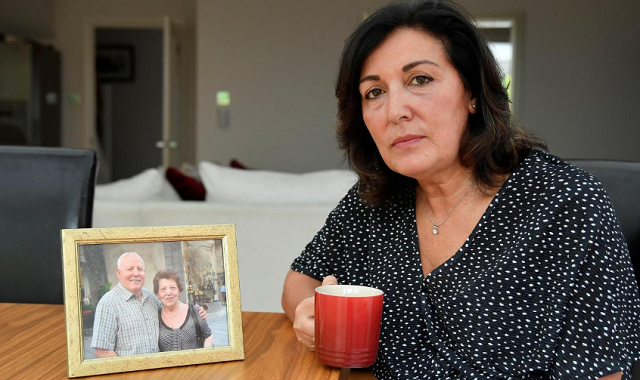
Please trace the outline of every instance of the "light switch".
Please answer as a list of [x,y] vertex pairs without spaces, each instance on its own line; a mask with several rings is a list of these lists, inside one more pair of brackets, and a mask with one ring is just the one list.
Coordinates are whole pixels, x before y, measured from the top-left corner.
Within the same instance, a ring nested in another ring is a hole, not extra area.
[[219,128],[225,129],[230,127],[230,92],[226,91],[218,91],[216,94],[217,116],[217,120]]

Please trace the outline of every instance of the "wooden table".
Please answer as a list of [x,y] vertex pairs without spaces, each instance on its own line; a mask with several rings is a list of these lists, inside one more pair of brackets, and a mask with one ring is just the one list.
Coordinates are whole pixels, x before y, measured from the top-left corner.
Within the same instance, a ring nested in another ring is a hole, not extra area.
[[[283,313],[242,312],[244,336],[245,360],[123,373],[104,375],[84,378],[107,379],[113,378],[140,379],[194,379],[198,378],[217,379],[311,379],[373,379],[372,375],[365,371],[357,371],[350,376],[348,372],[326,366],[316,360],[315,356],[298,342],[292,329],[291,324]],[[66,343],[64,309],[62,305],[18,304],[0,303],[0,377],[10,379],[67,379],[67,348]]]

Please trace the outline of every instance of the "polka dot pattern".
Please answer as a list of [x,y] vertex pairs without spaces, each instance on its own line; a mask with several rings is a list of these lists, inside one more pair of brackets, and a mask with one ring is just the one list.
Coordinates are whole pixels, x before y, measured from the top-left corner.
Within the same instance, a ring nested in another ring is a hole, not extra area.
[[292,265],[292,269],[320,280],[328,275],[335,275],[340,283],[375,286],[385,292],[379,356],[373,370],[379,379],[593,379],[621,370],[628,376],[631,363],[640,358],[640,299],[627,248],[609,199],[599,182],[587,173],[547,153],[534,150],[520,165],[494,198],[468,239],[454,256],[424,277],[421,268],[415,212],[415,190],[413,186],[392,196],[380,207],[370,208],[363,205],[354,186],[328,218],[327,222]]

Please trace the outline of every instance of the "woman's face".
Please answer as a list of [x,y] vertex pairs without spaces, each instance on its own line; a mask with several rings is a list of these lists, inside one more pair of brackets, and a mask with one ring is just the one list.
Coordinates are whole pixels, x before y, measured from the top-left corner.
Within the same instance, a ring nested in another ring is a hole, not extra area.
[[179,300],[180,292],[177,284],[175,280],[171,279],[160,279],[159,282],[158,293],[157,295],[161,302],[165,307],[171,307],[178,304]]
[[446,180],[454,171],[462,168],[458,158],[460,142],[466,128],[469,113],[476,113],[472,106],[475,101],[464,86],[458,73],[447,57],[441,41],[422,31],[402,28],[395,31],[373,51],[364,63],[359,86],[364,121],[384,161],[393,171],[419,180],[427,177],[433,181]]

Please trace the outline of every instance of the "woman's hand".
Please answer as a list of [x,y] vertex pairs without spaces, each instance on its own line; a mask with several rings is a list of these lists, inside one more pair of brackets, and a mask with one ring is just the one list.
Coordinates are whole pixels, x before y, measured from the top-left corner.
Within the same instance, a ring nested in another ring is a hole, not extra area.
[[305,345],[308,348],[313,351],[315,347],[314,344],[314,300],[314,296],[302,300],[296,308],[295,313],[295,319],[293,323],[293,327],[297,337],[298,341]]
[[[299,341],[312,351],[315,349],[315,325],[314,321],[315,307],[315,297],[311,296],[302,300],[295,309],[295,318],[293,324],[294,330]],[[323,279],[322,285],[337,285],[337,279],[333,276],[328,276]]]

